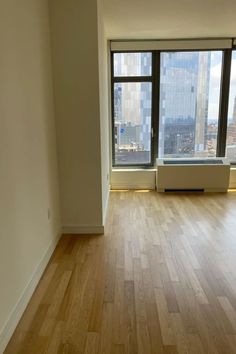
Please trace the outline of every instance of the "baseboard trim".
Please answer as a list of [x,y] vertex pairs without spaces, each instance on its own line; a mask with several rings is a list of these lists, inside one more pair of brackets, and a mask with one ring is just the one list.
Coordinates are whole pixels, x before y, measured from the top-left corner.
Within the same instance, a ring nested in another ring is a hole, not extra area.
[[13,309],[0,334],[0,354],[2,354],[6,348],[27,306],[40,280],[47,266],[52,254],[56,247],[61,236],[62,235],[58,234],[57,238],[51,242],[49,246],[35,270],[30,280],[26,286],[22,294]]
[[91,234],[104,234],[104,225],[68,225],[62,227],[62,233],[65,234],[75,234],[84,235]]

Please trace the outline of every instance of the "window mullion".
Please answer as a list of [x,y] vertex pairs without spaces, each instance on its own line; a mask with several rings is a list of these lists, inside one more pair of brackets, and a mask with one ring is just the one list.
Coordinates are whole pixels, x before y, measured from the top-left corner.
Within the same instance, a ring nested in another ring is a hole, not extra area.
[[154,133],[153,142],[153,153],[154,165],[156,164],[156,160],[158,156],[158,150],[159,128],[159,103],[160,99],[159,95],[160,89],[160,52],[158,51],[154,51],[153,54],[153,85],[152,106],[152,125]]
[[224,51],[222,70],[221,90],[220,95],[219,119],[218,135],[217,140],[217,156],[220,157],[224,157],[225,155],[226,145],[227,131],[228,111],[229,99],[230,81],[231,61],[232,55],[232,51],[233,50],[229,49]]
[[114,77],[112,80],[113,82],[118,83],[123,83],[138,82],[136,83],[143,82],[152,82],[152,76],[134,76],[136,77],[128,76],[125,76],[121,77]]

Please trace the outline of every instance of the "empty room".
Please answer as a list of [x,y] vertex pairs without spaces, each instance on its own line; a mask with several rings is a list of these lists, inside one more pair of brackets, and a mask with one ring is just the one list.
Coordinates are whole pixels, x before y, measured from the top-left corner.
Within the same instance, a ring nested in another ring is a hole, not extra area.
[[232,354],[236,352],[236,2],[232,0],[164,0],[4,0],[0,4],[0,309],[0,354]]

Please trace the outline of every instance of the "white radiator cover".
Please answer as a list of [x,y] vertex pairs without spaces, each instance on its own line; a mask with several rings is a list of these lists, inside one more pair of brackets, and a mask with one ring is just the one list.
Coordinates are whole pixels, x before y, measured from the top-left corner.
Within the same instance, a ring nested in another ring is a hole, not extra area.
[[[206,192],[227,192],[229,187],[230,171],[230,164],[228,160],[224,158],[217,158],[217,160],[221,160],[223,162],[218,164],[211,163],[213,159],[200,159],[196,158],[188,159],[184,159],[183,163],[179,164],[180,159],[174,159],[169,159],[157,159],[157,191],[160,192],[171,190],[181,191],[202,190]],[[199,164],[199,160],[204,160],[204,164]],[[171,160],[172,164],[164,164],[170,160]],[[178,162],[178,165],[174,162]]]

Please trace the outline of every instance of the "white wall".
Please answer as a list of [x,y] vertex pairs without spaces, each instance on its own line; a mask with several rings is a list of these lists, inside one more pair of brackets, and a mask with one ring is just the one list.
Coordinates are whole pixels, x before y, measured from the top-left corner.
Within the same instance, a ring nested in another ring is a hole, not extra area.
[[[102,97],[100,106],[99,87],[99,72],[97,0],[50,0],[52,33],[54,80],[55,102],[58,144],[60,184],[61,198],[63,231],[70,233],[103,232],[103,205],[107,192],[102,191],[106,167],[101,168],[101,152],[103,148],[101,142],[100,130],[105,121],[100,122],[100,113],[106,115]],[[106,137],[102,136],[102,142],[106,141]],[[107,165],[104,160],[103,166]]]
[[154,190],[156,187],[156,169],[114,169],[111,173],[111,189],[115,190],[118,189],[147,189]]
[[103,221],[104,225],[108,206],[109,193],[110,175],[110,162],[109,145],[110,147],[109,136],[109,97],[108,66],[109,68],[108,61],[109,60],[108,53],[109,53],[108,42],[105,35],[104,28],[104,21],[103,17],[102,10],[101,0],[98,0],[98,37],[99,59],[99,86],[100,108],[100,114],[101,148],[102,187],[102,199]]
[[236,188],[236,168],[231,168],[230,179],[229,189],[230,188]]
[[0,353],[3,348],[26,304],[34,285],[32,282],[27,296],[24,292],[33,275],[38,277],[49,257],[60,231],[59,199],[57,177],[57,167],[52,87],[51,58],[50,52],[48,6],[46,0],[8,0],[0,2],[0,218],[1,222],[0,237]]
[[236,37],[235,18],[236,6],[236,2],[232,0],[217,1],[213,0],[200,0],[196,1],[182,0],[175,1],[171,0],[149,0],[143,1],[131,0],[127,1],[109,0],[103,0],[106,32],[111,39],[152,39],[189,38],[211,38],[216,37],[221,38],[232,37]]

